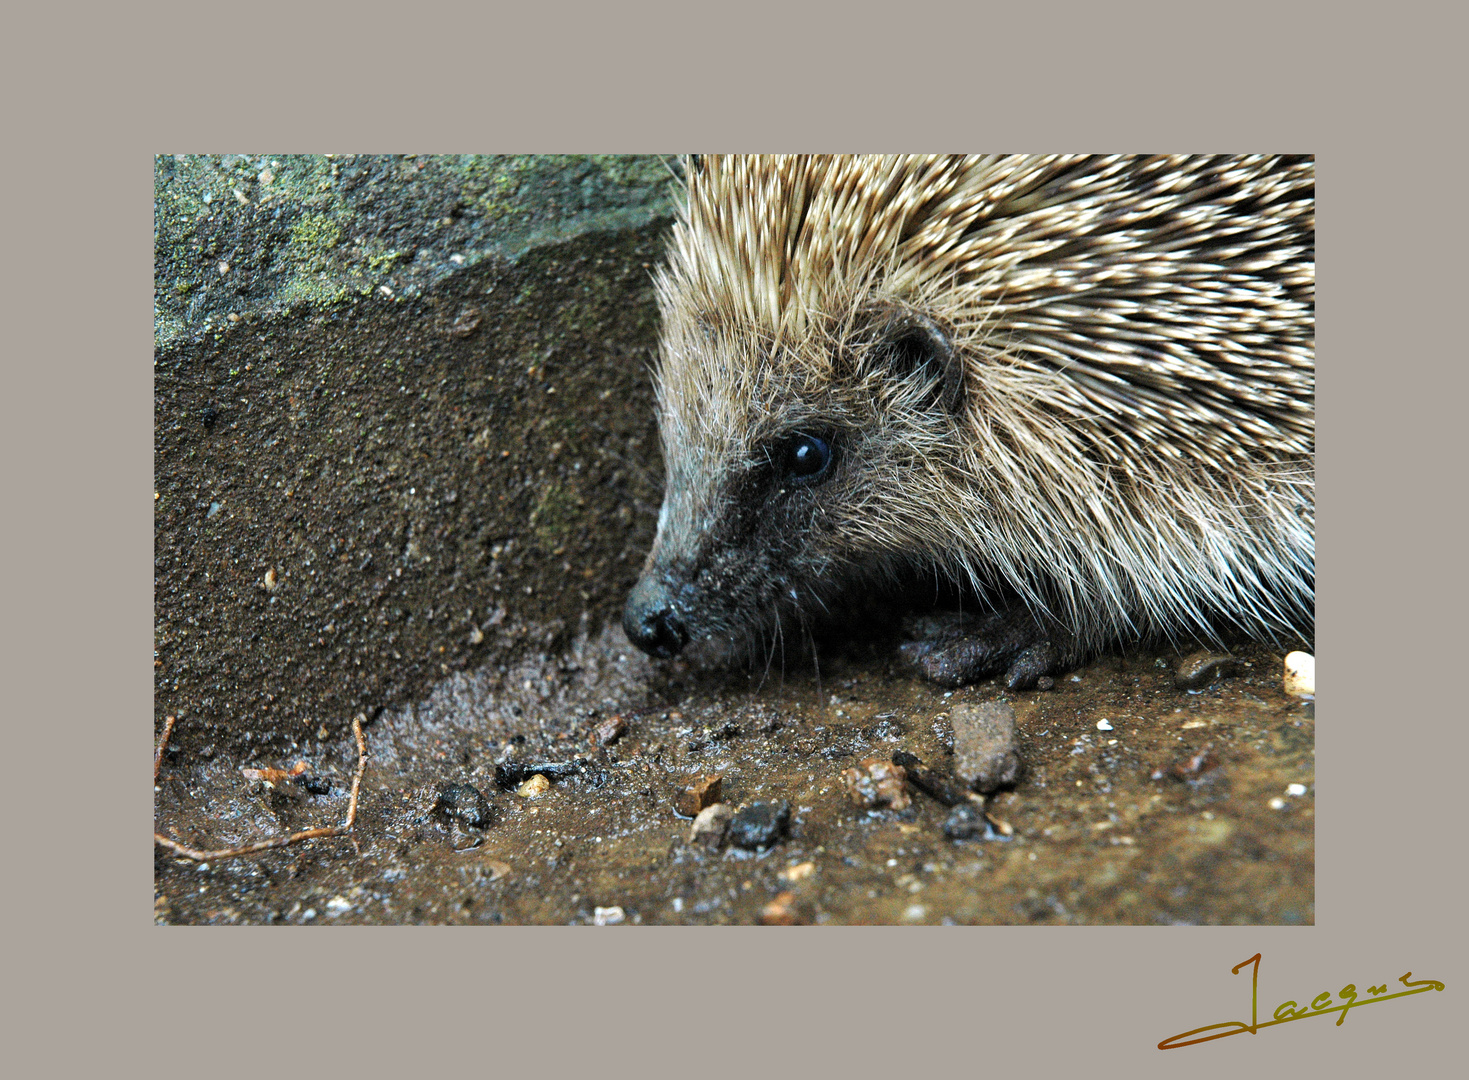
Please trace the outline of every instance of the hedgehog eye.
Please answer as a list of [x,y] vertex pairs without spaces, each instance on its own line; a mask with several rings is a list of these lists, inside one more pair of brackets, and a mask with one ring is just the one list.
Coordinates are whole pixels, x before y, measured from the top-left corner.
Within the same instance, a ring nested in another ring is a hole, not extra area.
[[817,436],[797,433],[788,443],[785,455],[785,470],[792,481],[805,484],[814,483],[824,477],[829,470],[832,458],[832,450],[827,440]]

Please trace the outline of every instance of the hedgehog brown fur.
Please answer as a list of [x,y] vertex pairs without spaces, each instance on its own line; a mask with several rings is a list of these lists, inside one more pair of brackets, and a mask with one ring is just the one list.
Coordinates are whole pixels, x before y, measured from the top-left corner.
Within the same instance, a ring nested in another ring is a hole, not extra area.
[[[667,481],[656,541],[623,619],[631,640],[652,653],[671,654],[691,638],[775,632],[789,615],[803,619],[853,589],[917,574],[943,577],[995,603],[1016,602],[1030,621],[1004,616],[1004,648],[958,674],[929,672],[956,682],[1010,666],[1013,685],[1114,641],[1154,636],[1211,638],[1227,627],[1265,638],[1314,633],[1314,161],[1308,157],[755,156],[689,161],[686,202],[656,283],[664,326],[656,387]],[[1011,662],[1027,643],[1047,643],[1046,659],[1019,674]]]

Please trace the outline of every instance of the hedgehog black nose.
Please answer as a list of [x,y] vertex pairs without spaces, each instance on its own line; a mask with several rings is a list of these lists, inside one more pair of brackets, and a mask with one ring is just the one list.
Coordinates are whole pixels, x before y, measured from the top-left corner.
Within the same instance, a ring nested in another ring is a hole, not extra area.
[[623,628],[630,641],[639,648],[651,655],[666,658],[677,654],[687,642],[689,634],[674,612],[671,595],[652,575],[645,575],[634,588],[628,597],[623,616]]

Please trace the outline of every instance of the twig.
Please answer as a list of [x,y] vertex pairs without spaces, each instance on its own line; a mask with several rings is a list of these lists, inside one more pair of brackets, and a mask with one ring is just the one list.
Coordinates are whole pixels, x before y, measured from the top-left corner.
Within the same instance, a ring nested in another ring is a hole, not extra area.
[[[155,842],[183,857],[197,861],[207,861],[238,857],[313,839],[347,836],[353,829],[357,812],[360,786],[368,756],[362,725],[365,716],[361,714],[353,719],[352,728],[359,750],[359,761],[353,781],[346,820],[342,825],[316,828],[237,847],[208,851],[193,849],[159,833],[154,834]],[[155,781],[160,756],[173,726],[173,716],[165,720],[164,738],[155,757]]]
[[155,752],[154,767],[154,782],[156,783],[163,753],[169,741],[176,720],[175,716],[166,716],[160,741]]

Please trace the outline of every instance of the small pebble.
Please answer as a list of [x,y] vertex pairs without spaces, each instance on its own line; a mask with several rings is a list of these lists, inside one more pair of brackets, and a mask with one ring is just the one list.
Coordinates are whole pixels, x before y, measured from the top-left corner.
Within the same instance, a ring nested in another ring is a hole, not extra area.
[[780,893],[769,903],[762,908],[759,918],[760,925],[798,925],[803,921],[796,908],[796,901],[794,893],[787,891]]
[[869,758],[862,761],[859,766],[843,770],[842,777],[848,796],[855,805],[868,809],[887,805],[896,811],[908,808],[912,801],[907,792],[905,768],[879,758]]
[[791,865],[777,875],[781,880],[794,883],[809,877],[815,870],[815,862],[808,861]]
[[1284,660],[1284,669],[1283,686],[1286,693],[1296,697],[1309,698],[1314,697],[1314,656],[1300,651],[1288,653]]
[[729,822],[733,815],[732,809],[724,803],[716,803],[701,810],[691,825],[689,839],[691,843],[697,842],[709,847],[717,847],[722,844]]
[[516,794],[525,798],[535,798],[545,793],[551,786],[550,782],[544,774],[537,773],[522,783],[516,790]]
[[725,837],[727,842],[734,846],[750,850],[764,850],[778,841],[789,825],[790,805],[786,800],[775,802],[757,802],[742,808],[730,819]]
[[344,896],[338,895],[333,897],[326,903],[325,908],[327,914],[331,917],[335,918],[351,910],[352,904]]
[[1199,651],[1181,660],[1174,674],[1174,686],[1179,689],[1197,689],[1207,686],[1216,677],[1231,674],[1237,669],[1238,661],[1228,654],[1213,653],[1208,651]]
[[1286,795],[1298,797],[1303,796],[1307,793],[1307,787],[1299,783],[1292,783],[1287,786]]
[[1274,810],[1282,810],[1286,805],[1285,800],[1279,797],[1274,797],[1268,803],[1269,807]]
[[626,917],[624,909],[620,906],[599,907],[594,908],[594,924],[599,926],[616,925],[623,923]]
[[954,731],[955,773],[974,790],[985,794],[1014,783],[1020,775],[1021,763],[1014,749],[1015,713],[1010,705],[998,702],[978,704],[958,704],[951,711],[951,723]]
[[[628,729],[627,721],[620,715],[615,715],[604,720],[597,726],[595,734],[598,745],[607,746],[616,742],[625,734]],[[711,803],[719,800],[715,798],[708,801]]]
[[914,922],[923,920],[927,915],[928,910],[926,906],[921,904],[912,904],[907,907],[904,912],[904,920]]
[[966,801],[955,806],[943,825],[944,835],[952,840],[991,840],[999,837],[988,820],[981,805],[971,801]]
[[469,643],[473,645],[478,645],[483,643],[485,636],[482,630],[476,626],[471,629],[469,636]]
[[[1212,743],[1206,743],[1198,752],[1187,758],[1174,762],[1165,774],[1173,779],[1187,783],[1191,788],[1198,789],[1216,784],[1224,778],[1220,760],[1213,752]],[[1155,771],[1154,778],[1160,778],[1163,773]]]
[[696,817],[707,808],[722,801],[722,777],[716,774],[699,777],[695,782],[680,789],[675,797],[674,804],[675,811],[680,817],[691,818]]
[[1096,723],[1096,729],[1103,732],[1115,730],[1113,726],[1105,717]]

